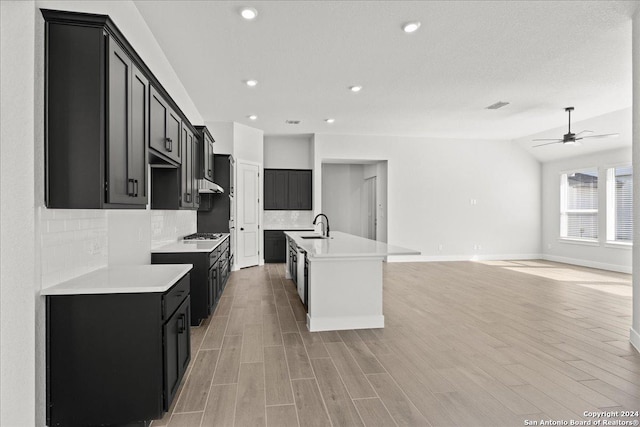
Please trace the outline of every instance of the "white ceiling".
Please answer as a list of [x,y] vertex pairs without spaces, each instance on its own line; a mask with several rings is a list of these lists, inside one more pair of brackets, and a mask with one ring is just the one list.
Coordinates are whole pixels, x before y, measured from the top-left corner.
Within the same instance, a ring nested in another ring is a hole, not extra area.
[[[265,134],[336,133],[376,134],[487,139],[513,139],[566,125],[565,106],[575,106],[576,121],[632,106],[631,53],[631,18],[638,1],[249,1],[139,1],[134,1],[205,121],[234,121],[264,130]],[[260,14],[254,22],[244,21],[238,14],[239,7],[248,5],[256,8]],[[415,19],[423,23],[417,33],[404,34],[400,24]],[[487,105],[506,100],[511,104],[499,110],[485,110]],[[258,86],[250,89],[242,82],[247,79],[258,79]],[[359,83],[364,89],[355,95],[346,88]],[[301,120],[299,125],[285,125],[287,119]],[[330,126],[323,121],[330,117],[337,121]],[[259,117],[255,122],[247,118],[251,113]]]

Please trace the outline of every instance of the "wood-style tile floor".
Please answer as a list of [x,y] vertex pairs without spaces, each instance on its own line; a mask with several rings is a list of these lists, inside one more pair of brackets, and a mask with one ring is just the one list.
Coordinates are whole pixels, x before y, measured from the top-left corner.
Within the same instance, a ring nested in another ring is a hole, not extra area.
[[[179,394],[166,418],[153,422],[153,426],[430,426],[524,426],[525,420],[594,421],[584,411],[640,411],[640,356],[628,342],[631,319],[631,276],[543,261],[498,261],[494,262],[398,263],[384,265],[384,311],[386,323],[385,329],[311,333],[305,327],[305,313],[291,281],[284,279],[284,265],[278,263],[233,272],[216,311],[202,326],[192,329],[192,360]],[[638,417],[618,418],[629,421]]]

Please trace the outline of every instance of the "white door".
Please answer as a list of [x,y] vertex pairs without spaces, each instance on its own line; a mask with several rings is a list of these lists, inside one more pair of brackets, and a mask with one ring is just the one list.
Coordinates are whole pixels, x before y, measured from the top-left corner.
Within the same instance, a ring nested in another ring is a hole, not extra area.
[[236,264],[241,268],[258,265],[259,263],[259,237],[260,233],[259,224],[259,165],[257,164],[238,160],[237,165],[237,187],[236,191],[237,215],[236,234],[237,232],[237,255]]
[[376,198],[377,186],[376,177],[375,176],[365,180],[365,189],[366,207],[365,207],[367,214],[367,230],[366,237],[373,240],[376,240],[377,216],[377,208],[376,210],[377,202]]

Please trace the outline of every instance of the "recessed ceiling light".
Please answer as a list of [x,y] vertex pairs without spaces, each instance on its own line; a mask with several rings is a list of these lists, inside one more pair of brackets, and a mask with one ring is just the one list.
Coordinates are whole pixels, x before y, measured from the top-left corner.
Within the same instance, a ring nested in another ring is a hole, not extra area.
[[250,87],[254,87],[258,84],[257,80],[251,79],[245,81],[245,84]]
[[256,18],[258,14],[257,10],[255,8],[249,7],[243,7],[240,11],[241,16],[246,20],[252,20]]
[[246,116],[251,120],[256,120],[257,118],[257,116],[255,115],[248,115],[250,116]]
[[335,119],[331,118],[327,118],[326,120],[325,118],[325,122],[329,124],[331,124],[335,122]]
[[350,86],[349,89],[353,92],[357,92],[361,91],[362,87],[363,86],[356,85],[354,86]]
[[420,28],[421,24],[419,21],[411,21],[413,22],[408,22],[403,25],[402,28],[404,32],[408,33],[412,33],[416,31]]

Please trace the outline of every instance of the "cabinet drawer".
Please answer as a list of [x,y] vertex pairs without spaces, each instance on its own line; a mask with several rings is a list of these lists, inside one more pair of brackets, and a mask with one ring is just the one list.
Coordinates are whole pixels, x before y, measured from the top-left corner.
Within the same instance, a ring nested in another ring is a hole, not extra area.
[[163,296],[163,320],[168,319],[189,295],[190,289],[190,275],[187,274]]
[[215,263],[216,261],[219,257],[221,251],[221,247],[219,244],[213,251],[209,253],[209,267],[212,267]]

